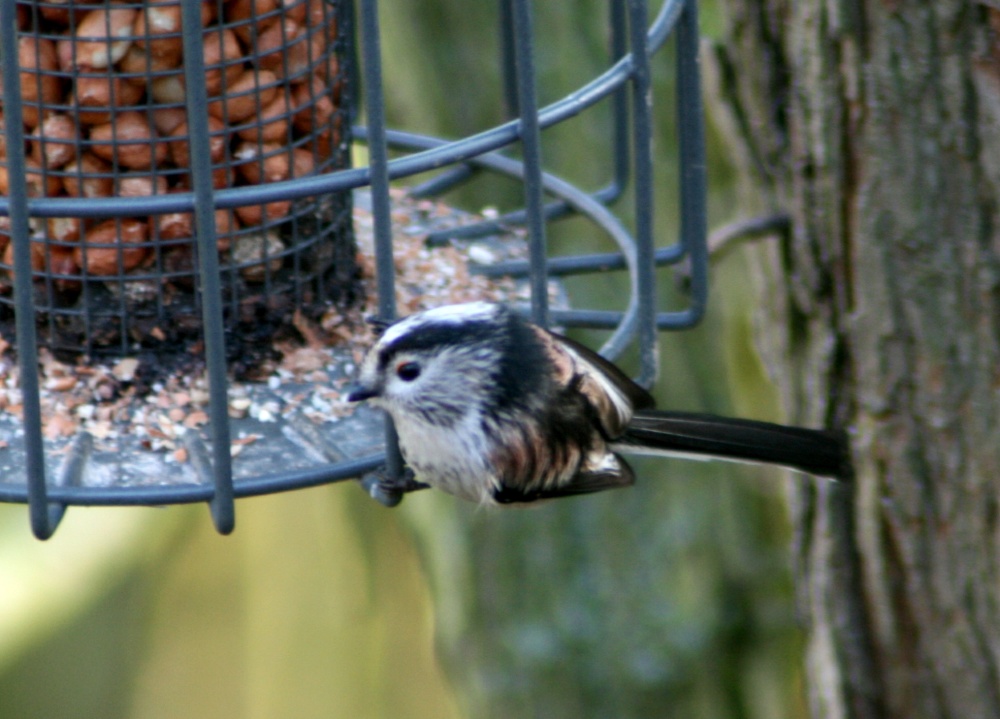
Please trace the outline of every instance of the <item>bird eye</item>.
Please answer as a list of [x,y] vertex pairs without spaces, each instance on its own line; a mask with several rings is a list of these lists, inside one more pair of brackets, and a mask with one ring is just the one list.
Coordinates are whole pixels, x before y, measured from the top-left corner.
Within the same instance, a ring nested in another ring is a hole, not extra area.
[[421,370],[420,364],[414,361],[409,361],[399,364],[396,368],[396,373],[399,378],[406,382],[410,382],[416,379],[420,376]]

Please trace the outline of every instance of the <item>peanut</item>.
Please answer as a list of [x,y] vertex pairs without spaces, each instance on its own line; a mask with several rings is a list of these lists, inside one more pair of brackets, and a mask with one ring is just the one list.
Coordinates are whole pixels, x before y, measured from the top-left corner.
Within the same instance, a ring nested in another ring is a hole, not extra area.
[[289,102],[284,92],[280,92],[276,98],[255,117],[251,119],[251,126],[238,129],[237,134],[241,139],[253,142],[260,141],[266,143],[278,142],[287,143],[289,139]]
[[134,269],[146,258],[149,248],[144,245],[148,235],[148,226],[144,222],[126,218],[118,220],[113,219],[102,222],[89,230],[86,234],[82,243],[73,249],[75,263],[85,270],[86,274],[104,276],[115,275]]
[[143,87],[110,73],[101,75],[89,74],[79,76],[76,81],[76,87],[72,97],[77,109],[77,116],[81,124],[94,125],[107,123],[112,120],[112,114],[115,110],[136,105],[144,93]]
[[79,241],[84,231],[84,222],[81,218],[73,217],[53,217],[47,219],[46,224],[48,237],[54,241],[70,243]]
[[[22,70],[20,77],[22,108],[24,124],[29,128],[35,128],[42,120],[42,106],[55,103],[62,97],[63,85],[62,79],[53,73],[59,68],[55,42],[49,39],[26,35],[18,39],[18,65]],[[0,96],[4,95],[3,84],[0,78]]]
[[92,153],[85,153],[77,159],[64,166],[62,179],[64,188],[67,194],[74,197],[106,197],[111,195],[113,189],[112,170],[111,166]]
[[308,133],[318,131],[324,126],[328,125],[336,112],[336,108],[329,89],[324,81],[319,77],[314,75],[309,81],[295,86],[292,96],[292,107],[294,112],[293,125],[299,132]]
[[[190,166],[190,142],[188,126],[186,121],[179,124],[170,134],[171,140],[169,144],[171,160],[179,167],[186,168]],[[228,137],[225,124],[216,117],[209,116],[208,120],[209,130],[209,150],[210,160],[214,164],[220,163],[224,158]]]
[[132,43],[132,28],[137,12],[134,8],[109,7],[95,9],[85,15],[77,26],[76,33],[75,61],[77,65],[92,69],[112,66],[121,60]]
[[175,67],[180,64],[183,50],[180,33],[181,25],[181,7],[178,2],[150,2],[137,13],[132,25],[132,33],[135,37],[136,46],[146,51],[152,61],[163,69]]
[[259,147],[256,143],[244,142],[239,144],[233,154],[234,159],[239,163],[236,168],[239,175],[250,184],[257,184],[287,180],[290,176],[290,165],[287,146],[276,143],[265,143]]
[[244,71],[243,54],[236,36],[231,29],[224,28],[213,28],[205,31],[203,46],[203,54],[206,71],[206,87],[209,97],[218,96],[224,90],[228,93],[232,91],[232,86]]
[[291,209],[291,201],[277,201],[264,205],[252,205],[240,206],[235,209],[236,214],[243,226],[252,227],[268,222],[274,222],[287,216]]
[[143,114],[132,111],[116,114],[114,121],[93,127],[90,132],[91,147],[94,154],[103,159],[131,169],[148,169],[155,164],[159,165],[166,159],[168,150],[166,142],[157,142],[157,137]]
[[276,84],[277,79],[274,73],[266,70],[254,71],[246,70],[227,89],[224,97],[209,103],[209,113],[231,124],[245,120],[273,101],[278,91]]
[[61,167],[76,157],[78,138],[76,125],[69,116],[61,114],[54,114],[41,123],[30,135],[31,145],[31,156],[39,165],[49,169]]

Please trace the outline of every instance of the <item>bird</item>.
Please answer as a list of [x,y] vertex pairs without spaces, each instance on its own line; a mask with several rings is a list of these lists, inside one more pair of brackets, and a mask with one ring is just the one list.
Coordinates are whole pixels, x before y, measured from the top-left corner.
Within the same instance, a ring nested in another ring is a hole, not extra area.
[[844,432],[794,427],[755,420],[655,409],[653,397],[615,365],[581,343],[534,324],[508,304],[480,301],[436,307],[378,327],[380,334],[360,364],[356,382],[346,397],[351,402],[365,401],[386,411],[393,420],[407,473],[404,478],[380,478],[378,488],[384,497],[428,486],[482,505],[520,505],[634,485],[636,476],[623,455],[640,454],[726,460],[779,465],[819,477],[847,481],[852,476]]

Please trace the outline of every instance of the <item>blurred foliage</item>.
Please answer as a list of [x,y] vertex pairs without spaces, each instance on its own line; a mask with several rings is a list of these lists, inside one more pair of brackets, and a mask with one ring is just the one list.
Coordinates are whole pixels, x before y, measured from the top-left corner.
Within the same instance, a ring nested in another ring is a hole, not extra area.
[[[226,539],[215,534],[204,508],[71,510],[53,540],[42,545],[29,536],[22,507],[1,507],[0,583],[5,597],[23,595],[20,608],[0,612],[0,718],[24,719],[206,716],[220,719],[256,717],[459,717],[449,686],[434,659],[430,599],[412,543],[394,517],[351,488],[333,486],[239,502],[239,531]],[[31,636],[13,646],[8,643],[19,622],[32,622]]]
[[[413,496],[397,511],[383,510],[352,487],[335,486],[239,502],[237,532],[227,539],[215,536],[204,508],[71,510],[54,541],[41,545],[29,537],[23,507],[0,507],[0,718],[199,716],[494,717],[534,716],[617,717],[695,716],[706,719],[777,719],[803,716],[798,680],[799,641],[791,598],[782,474],[717,464],[635,461],[640,483],[633,489],[521,511],[485,512],[432,492]],[[495,3],[381,1],[388,118],[392,126],[449,138],[474,133],[504,120]],[[661,405],[775,419],[776,402],[751,342],[753,290],[746,285],[738,252],[714,269],[709,317],[695,330],[662,336]],[[606,2],[534,2],[540,105],[559,99],[607,66]],[[609,110],[602,106],[543,134],[546,168],[590,190],[609,180]],[[677,194],[670,49],[655,60],[657,234],[665,244],[676,234]],[[484,176],[446,198],[469,209],[518,207],[521,187],[504,179]],[[710,134],[711,223],[729,220],[734,203],[723,143]],[[553,253],[610,249],[607,239],[583,220],[567,220],[548,227]],[[574,299],[589,306],[621,306],[621,277],[609,275],[568,281]],[[663,270],[660,289],[665,309],[685,301]],[[706,32],[716,35],[720,21],[713,3],[704,3],[701,18]],[[628,223],[632,198],[627,192],[615,208]],[[580,333],[586,342],[599,343],[602,333]]]

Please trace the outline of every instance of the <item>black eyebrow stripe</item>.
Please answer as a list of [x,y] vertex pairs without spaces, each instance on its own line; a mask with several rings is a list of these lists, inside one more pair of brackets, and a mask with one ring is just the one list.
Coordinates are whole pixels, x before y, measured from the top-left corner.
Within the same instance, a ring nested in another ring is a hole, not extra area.
[[482,343],[494,338],[498,330],[502,332],[505,328],[495,322],[479,321],[467,321],[460,323],[418,325],[414,330],[403,335],[381,348],[378,354],[378,368],[384,368],[393,356],[401,352],[418,352],[447,347],[465,346]]

